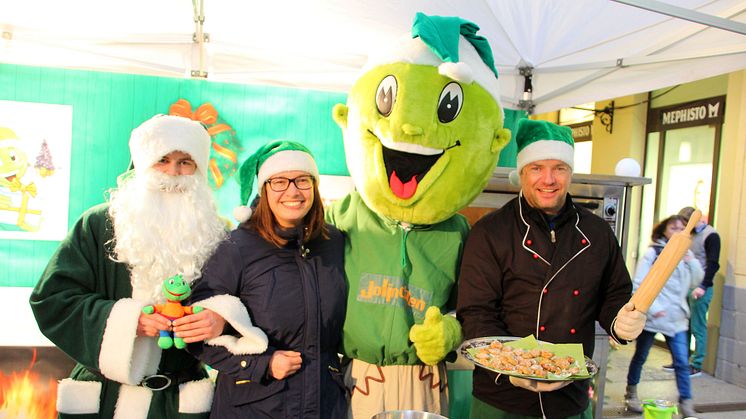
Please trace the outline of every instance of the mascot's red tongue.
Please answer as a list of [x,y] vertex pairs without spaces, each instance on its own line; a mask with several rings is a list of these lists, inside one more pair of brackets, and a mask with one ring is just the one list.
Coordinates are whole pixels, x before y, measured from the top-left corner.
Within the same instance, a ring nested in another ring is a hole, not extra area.
[[408,182],[404,183],[400,180],[395,171],[393,171],[389,180],[391,191],[398,197],[402,199],[407,199],[414,195],[416,191],[418,183],[414,175]]

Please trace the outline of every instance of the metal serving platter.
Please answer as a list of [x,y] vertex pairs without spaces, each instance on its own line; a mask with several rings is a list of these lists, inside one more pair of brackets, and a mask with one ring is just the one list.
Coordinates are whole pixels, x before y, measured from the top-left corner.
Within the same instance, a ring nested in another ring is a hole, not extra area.
[[[511,376],[530,379],[538,381],[552,382],[557,381],[574,381],[583,380],[591,378],[597,374],[599,370],[598,366],[590,357],[585,356],[586,367],[588,371],[588,375],[572,375],[565,377],[554,376],[550,378],[546,378],[530,375],[521,374],[514,371],[509,371],[499,370],[480,363],[468,352],[468,349],[477,348],[488,346],[494,341],[498,341],[505,343],[522,339],[518,337],[502,336],[493,336],[491,337],[482,337],[470,339],[463,342],[459,349],[460,355],[477,366],[502,375]],[[548,344],[548,342],[540,341],[536,341],[540,344]]]

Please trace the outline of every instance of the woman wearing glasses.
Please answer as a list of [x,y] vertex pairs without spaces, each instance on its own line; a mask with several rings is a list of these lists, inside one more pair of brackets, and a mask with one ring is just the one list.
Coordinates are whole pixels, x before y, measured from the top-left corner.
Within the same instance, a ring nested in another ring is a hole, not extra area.
[[242,164],[239,175],[242,203],[250,202],[253,180],[257,180],[258,204],[253,212],[244,205],[233,212],[241,224],[217,249],[203,270],[203,276],[193,291],[193,304],[208,298],[220,298],[222,294],[237,295],[243,302],[254,325],[262,329],[268,337],[268,349],[262,354],[248,354],[240,348],[227,349],[203,343],[190,345],[189,350],[218,373],[211,418],[339,418],[347,416],[347,401],[337,353],[345,314],[347,289],[344,278],[343,257],[343,238],[337,229],[325,223],[318,185],[318,170],[310,151],[301,144],[288,141],[274,141],[265,145]]

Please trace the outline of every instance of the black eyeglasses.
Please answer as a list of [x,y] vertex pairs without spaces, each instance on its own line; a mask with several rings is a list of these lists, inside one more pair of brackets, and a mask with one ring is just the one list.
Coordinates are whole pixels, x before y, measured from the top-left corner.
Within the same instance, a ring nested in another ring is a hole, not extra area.
[[290,183],[293,183],[297,189],[302,190],[307,190],[312,188],[314,179],[313,176],[307,175],[303,175],[292,179],[287,178],[283,177],[277,177],[271,178],[265,181],[270,187],[273,191],[277,192],[281,192],[286,191],[289,187]]

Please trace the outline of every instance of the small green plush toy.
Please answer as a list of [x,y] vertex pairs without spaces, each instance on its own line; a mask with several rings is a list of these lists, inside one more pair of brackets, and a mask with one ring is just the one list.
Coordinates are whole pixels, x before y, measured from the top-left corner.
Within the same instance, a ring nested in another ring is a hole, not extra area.
[[[166,304],[148,305],[141,310],[146,314],[158,313],[172,321],[188,314],[196,314],[204,309],[198,306],[184,306],[180,303],[191,295],[191,290],[190,286],[183,278],[181,274],[177,274],[164,280],[162,288],[163,294],[167,300]],[[183,349],[186,345],[183,339],[175,336],[172,331],[167,331],[161,330],[158,342],[158,346],[163,349],[168,349],[174,346],[179,349]]]

